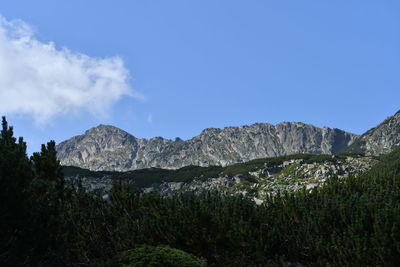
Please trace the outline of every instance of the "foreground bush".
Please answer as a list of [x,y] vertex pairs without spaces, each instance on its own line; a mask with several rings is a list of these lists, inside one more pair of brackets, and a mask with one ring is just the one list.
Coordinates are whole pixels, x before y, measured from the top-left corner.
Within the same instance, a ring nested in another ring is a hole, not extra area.
[[176,249],[165,246],[152,246],[144,245],[137,248],[125,251],[120,253],[115,258],[104,265],[104,267],[110,266],[116,266],[155,267],[159,266],[162,267],[200,267],[205,266],[205,262],[202,260],[192,255],[181,250]]

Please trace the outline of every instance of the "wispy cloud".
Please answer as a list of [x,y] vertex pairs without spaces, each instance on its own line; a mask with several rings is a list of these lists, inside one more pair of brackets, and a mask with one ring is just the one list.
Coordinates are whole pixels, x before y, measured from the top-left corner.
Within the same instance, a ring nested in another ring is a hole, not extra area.
[[80,53],[71,51],[67,48],[58,49],[53,43],[44,43],[37,39],[30,25],[20,20],[7,20],[0,16],[0,114],[14,114],[31,116],[36,123],[44,124],[58,115],[75,114],[87,112],[97,117],[104,117],[114,103],[124,95],[137,96],[129,84],[129,72],[124,66],[123,60],[119,57],[96,58]]

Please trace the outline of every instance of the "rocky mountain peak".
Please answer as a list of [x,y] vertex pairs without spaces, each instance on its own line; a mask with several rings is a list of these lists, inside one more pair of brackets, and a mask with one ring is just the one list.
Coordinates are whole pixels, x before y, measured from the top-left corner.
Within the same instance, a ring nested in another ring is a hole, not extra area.
[[123,130],[117,127],[110,125],[105,125],[101,124],[97,126],[89,129],[86,132],[85,130],[85,135],[106,135],[115,134],[130,135],[130,134]]
[[298,122],[284,122],[276,125],[265,123],[257,123],[249,126],[227,127],[222,129],[216,128],[208,128],[202,131],[200,135],[196,136],[189,140],[184,141],[180,139],[171,140],[160,137],[149,139],[138,139],[121,129],[107,125],[100,125],[87,131],[82,135],[74,137],[59,144],[57,148],[59,157],[63,165],[71,165],[94,170],[113,170],[122,171],[153,167],[170,168],[178,168],[190,165],[206,166],[213,165],[225,166],[233,163],[246,161],[257,158],[277,156],[300,153],[330,154],[338,152],[354,141],[356,135],[336,129],[321,128]]
[[123,169],[129,167],[132,155],[137,149],[137,139],[130,134],[116,127],[108,125],[100,125],[86,131],[85,134],[76,136],[66,141],[60,143],[57,147],[58,155],[63,165],[80,166],[85,166],[90,165],[94,169]]

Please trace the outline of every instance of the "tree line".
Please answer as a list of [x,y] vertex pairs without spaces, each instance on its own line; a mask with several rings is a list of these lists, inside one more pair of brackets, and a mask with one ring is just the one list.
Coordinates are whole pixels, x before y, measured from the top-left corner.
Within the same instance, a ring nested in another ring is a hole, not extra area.
[[0,144],[0,232],[0,265],[5,266],[109,266],[110,261],[128,250],[137,248],[142,252],[161,245],[182,250],[205,260],[208,266],[283,266],[293,264],[308,266],[395,266],[400,260],[400,149],[381,158],[379,163],[367,173],[342,180],[333,178],[324,186],[308,190],[304,189],[296,192],[284,192],[270,197],[261,205],[255,205],[253,201],[241,195],[230,195],[215,191],[196,194],[190,192],[163,197],[155,193],[144,194],[121,181],[114,184],[107,201],[100,195],[86,193],[82,186],[66,185],[53,141],[43,145],[40,152],[35,153],[29,158],[26,153],[26,145],[22,138],[16,139],[13,135],[13,130],[3,117]]

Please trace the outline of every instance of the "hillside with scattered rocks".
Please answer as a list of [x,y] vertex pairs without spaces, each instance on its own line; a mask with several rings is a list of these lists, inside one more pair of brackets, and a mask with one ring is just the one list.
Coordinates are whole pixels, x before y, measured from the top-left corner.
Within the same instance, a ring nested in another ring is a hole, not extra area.
[[[87,191],[94,191],[101,192],[105,195],[111,188],[113,182],[122,180],[128,183],[144,192],[157,192],[165,196],[189,191],[200,192],[216,190],[228,193],[245,195],[260,203],[267,197],[285,191],[296,191],[304,188],[309,189],[322,185],[334,177],[342,179],[352,175],[357,175],[368,170],[378,161],[375,157],[355,155],[295,155],[291,156],[261,159],[229,166],[222,168],[217,168],[207,175],[207,168],[189,171],[183,175],[181,170],[169,170],[155,169],[141,170],[121,173],[117,172],[92,172],[79,169],[68,169],[69,181],[76,181],[80,175]],[[149,174],[158,179],[158,180],[143,184],[140,180],[145,180]]]

